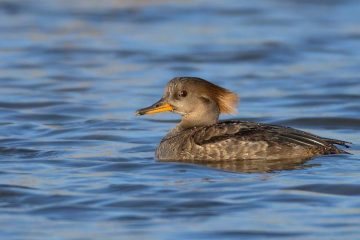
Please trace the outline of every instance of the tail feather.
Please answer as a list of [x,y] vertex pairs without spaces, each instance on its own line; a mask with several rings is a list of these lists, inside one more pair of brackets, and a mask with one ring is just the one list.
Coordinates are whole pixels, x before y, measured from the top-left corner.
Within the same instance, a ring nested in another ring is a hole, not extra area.
[[334,144],[343,146],[347,148],[351,147],[348,145],[353,143],[345,141],[335,139],[327,138],[321,138],[325,141],[330,144]]
[[342,149],[340,149],[333,145],[339,145],[347,148],[351,147],[347,144],[353,144],[350,142],[334,139],[328,138],[322,138],[325,142],[332,145],[334,149],[335,148],[338,152],[338,153],[343,154],[351,154],[351,153],[346,151]]

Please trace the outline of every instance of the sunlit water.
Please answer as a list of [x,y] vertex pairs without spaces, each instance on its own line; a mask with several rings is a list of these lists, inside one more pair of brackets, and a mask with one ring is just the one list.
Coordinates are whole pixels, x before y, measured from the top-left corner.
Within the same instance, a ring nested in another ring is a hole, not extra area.
[[[151,1],[27,1],[0,1],[0,239],[196,239],[282,238],[297,239],[355,239],[360,237],[360,16],[359,1],[294,1],[277,0],[227,1]],[[182,163],[161,163],[154,160],[154,150],[163,135],[176,123],[178,116],[167,114],[139,118],[134,115],[134,110],[148,105],[159,98],[167,81],[172,77],[185,75],[199,76],[233,90],[241,95],[238,116],[229,117],[292,126],[324,136],[353,142],[349,155],[320,157],[304,163],[269,166],[255,164],[247,167],[211,166]]]

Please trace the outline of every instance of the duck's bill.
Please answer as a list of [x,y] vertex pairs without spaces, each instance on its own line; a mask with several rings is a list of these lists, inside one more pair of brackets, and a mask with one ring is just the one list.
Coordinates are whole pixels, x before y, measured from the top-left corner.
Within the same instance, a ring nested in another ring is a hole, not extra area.
[[154,114],[162,112],[171,111],[175,110],[174,109],[170,104],[164,102],[163,99],[160,99],[159,101],[152,105],[148,107],[140,109],[136,111],[136,115]]

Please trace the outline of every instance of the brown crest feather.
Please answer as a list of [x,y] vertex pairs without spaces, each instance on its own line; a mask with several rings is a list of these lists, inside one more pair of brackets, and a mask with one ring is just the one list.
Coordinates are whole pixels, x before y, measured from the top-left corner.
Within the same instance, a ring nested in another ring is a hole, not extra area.
[[227,114],[235,114],[237,111],[236,107],[237,107],[238,102],[239,98],[237,94],[226,89],[216,85],[209,82],[207,82],[208,84],[209,95],[216,101],[219,107],[220,111],[220,113]]
[[237,94],[203,79],[195,77],[178,77],[171,80],[169,84],[175,83],[179,81],[191,83],[192,86],[196,88],[198,92],[202,92],[213,99],[217,103],[219,107],[220,113],[227,114],[233,114],[237,112],[237,109],[236,109],[239,98]]

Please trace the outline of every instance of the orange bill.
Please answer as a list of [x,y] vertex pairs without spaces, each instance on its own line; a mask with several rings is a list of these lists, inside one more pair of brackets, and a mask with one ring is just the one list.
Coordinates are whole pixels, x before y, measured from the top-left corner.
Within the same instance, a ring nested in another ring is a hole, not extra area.
[[136,111],[136,115],[154,114],[162,112],[171,111],[173,111],[174,110],[172,106],[169,104],[164,102],[163,99],[159,99],[161,100],[152,105],[148,107],[140,109]]

